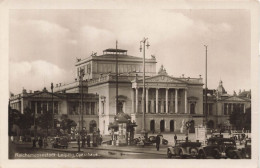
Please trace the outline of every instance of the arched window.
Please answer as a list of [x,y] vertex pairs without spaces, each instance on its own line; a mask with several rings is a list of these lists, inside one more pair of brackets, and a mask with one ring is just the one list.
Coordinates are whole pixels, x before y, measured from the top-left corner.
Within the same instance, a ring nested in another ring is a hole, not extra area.
[[166,121],[162,120],[160,122],[160,131],[163,132],[165,131],[165,122]]
[[150,131],[154,132],[155,130],[155,122],[156,121],[152,120],[150,122]]
[[174,132],[174,120],[171,120],[170,123],[170,132]]
[[93,133],[94,129],[98,126],[97,125],[96,121],[92,120],[93,121],[90,121],[89,125],[89,129],[90,133]]

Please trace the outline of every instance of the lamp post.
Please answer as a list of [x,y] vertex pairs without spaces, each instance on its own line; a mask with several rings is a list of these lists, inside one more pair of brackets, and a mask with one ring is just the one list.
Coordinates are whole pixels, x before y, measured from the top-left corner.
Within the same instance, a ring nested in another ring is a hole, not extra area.
[[118,43],[116,40],[116,116],[118,113],[118,62],[117,47]]
[[204,45],[206,50],[205,61],[205,126],[207,126],[207,122],[208,118],[207,119],[208,112],[207,97],[207,47],[209,46],[205,45]]
[[140,40],[140,52],[142,52],[142,42],[143,44],[143,89],[142,102],[143,100],[142,107],[143,115],[142,130],[141,132],[144,134],[146,133],[145,126],[145,112],[146,110],[145,101],[146,103],[145,98],[146,93],[145,86],[145,45],[147,48],[148,49],[150,45],[149,46],[148,38],[144,38],[141,42]]
[[51,83],[52,99],[52,132],[54,135],[54,107],[53,94],[53,83]]
[[[81,89],[81,100],[80,107],[81,117],[81,121],[79,121],[79,124],[81,123],[81,125],[79,125],[79,134],[78,146],[78,150],[80,153],[80,135],[82,132],[80,131],[83,131],[83,78],[85,74],[84,73],[84,69],[80,69],[80,74],[79,78],[81,87],[80,91]],[[80,128],[81,126],[81,130]]]

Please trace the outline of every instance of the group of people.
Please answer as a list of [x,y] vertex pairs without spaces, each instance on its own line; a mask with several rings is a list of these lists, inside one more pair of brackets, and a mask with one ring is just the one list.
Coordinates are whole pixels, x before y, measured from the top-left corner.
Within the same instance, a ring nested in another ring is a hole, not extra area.
[[33,140],[33,146],[31,147],[36,148],[36,144],[38,141],[38,144],[39,148],[43,148],[42,147],[46,148],[48,145],[47,138],[45,137],[39,137],[38,139],[36,136]]
[[[89,135],[85,136],[82,137],[82,142],[81,146],[82,148],[86,147],[86,143],[88,148],[89,147],[91,146],[90,141],[91,143],[91,136]],[[95,147],[102,144],[103,138],[102,140],[102,135],[96,135],[98,136],[93,136],[93,137],[92,143],[93,141],[92,146]],[[77,142],[79,146],[80,144],[80,138],[78,136]]]

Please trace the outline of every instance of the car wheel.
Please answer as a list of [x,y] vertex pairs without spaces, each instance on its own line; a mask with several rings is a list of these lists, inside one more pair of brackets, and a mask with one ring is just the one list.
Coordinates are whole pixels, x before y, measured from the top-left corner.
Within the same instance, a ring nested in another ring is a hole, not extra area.
[[231,158],[234,159],[239,159],[239,158],[236,152],[234,152],[233,151],[232,156]]
[[206,157],[203,151],[199,151],[198,156],[199,159],[205,159]]
[[219,152],[216,148],[214,151],[213,149],[213,156],[215,159],[219,159],[220,157]]
[[172,154],[170,150],[168,148],[167,153],[168,158],[172,158]]
[[185,158],[184,154],[183,156],[183,151],[181,149],[179,152],[179,155],[181,158]]
[[191,156],[196,156],[198,154],[198,150],[195,148],[190,148],[189,153],[190,151]]

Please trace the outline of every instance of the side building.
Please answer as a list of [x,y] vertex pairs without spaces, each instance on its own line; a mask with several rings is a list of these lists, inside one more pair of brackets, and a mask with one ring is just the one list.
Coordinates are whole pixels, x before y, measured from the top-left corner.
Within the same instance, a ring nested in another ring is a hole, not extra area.
[[[54,119],[60,119],[62,115],[67,115],[71,119],[77,123],[77,126],[81,125],[80,115],[81,113],[80,109],[81,95],[77,93],[53,93],[49,92],[45,87],[42,91],[28,92],[24,89],[22,93],[14,96],[10,96],[10,104],[11,108],[19,111],[23,114],[25,110],[29,109],[34,114],[36,118],[40,115],[48,112],[52,113],[54,112]],[[98,101],[99,97],[95,94],[89,94],[83,93],[83,125],[88,131],[92,132],[94,128],[98,126],[99,122],[98,115],[98,106],[99,108]]]
[[[245,113],[247,109],[251,109],[251,91],[245,91],[241,92],[241,89],[238,94],[234,91],[233,95],[226,93],[228,92],[224,89],[223,82],[220,80],[219,84],[216,90],[208,90],[207,95],[207,118],[208,122],[207,124],[208,128],[218,128],[231,129],[235,128],[230,124],[230,115],[233,113],[237,112],[241,112]],[[204,95],[204,103],[203,110],[205,114],[205,97]],[[205,89],[204,92],[205,94]]]

